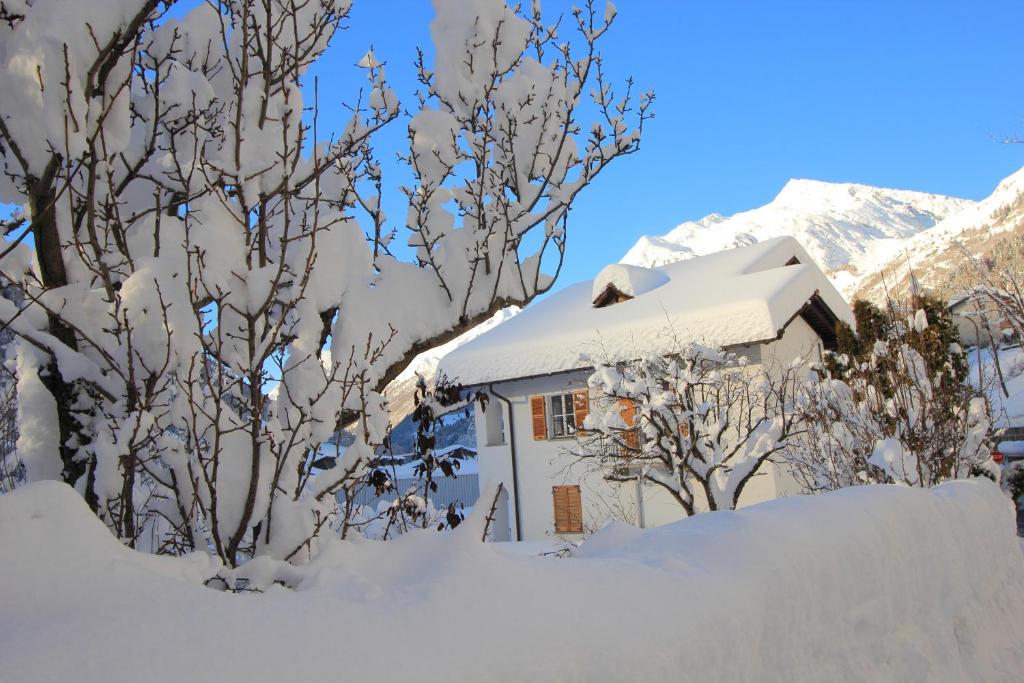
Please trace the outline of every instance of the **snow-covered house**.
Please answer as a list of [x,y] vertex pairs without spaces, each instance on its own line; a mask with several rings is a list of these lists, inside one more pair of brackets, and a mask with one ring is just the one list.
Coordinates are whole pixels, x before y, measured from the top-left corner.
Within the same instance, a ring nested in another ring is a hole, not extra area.
[[[678,505],[657,487],[649,484],[607,482],[598,472],[582,467],[570,451],[588,404],[587,379],[591,369],[584,353],[598,353],[604,358],[627,360],[644,353],[669,353],[681,338],[727,347],[757,364],[791,363],[797,355],[817,354],[834,346],[836,320],[853,321],[849,306],[796,240],[784,237],[653,268],[614,264],[603,269],[594,281],[570,285],[444,357],[439,370],[456,382],[485,389],[493,400],[475,409],[481,482],[498,481],[505,484],[495,526],[497,539],[539,540],[559,536],[570,540],[614,517],[647,527],[676,520],[682,515]],[[795,491],[791,478],[773,465],[746,488],[740,504],[748,504]]]
[[1000,345],[1004,340],[1004,335],[1012,330],[1010,323],[994,299],[1004,300],[1011,309],[1015,308],[1011,297],[1005,292],[978,287],[951,299],[947,307],[958,329],[960,341],[963,345],[969,347],[988,347],[994,343]]

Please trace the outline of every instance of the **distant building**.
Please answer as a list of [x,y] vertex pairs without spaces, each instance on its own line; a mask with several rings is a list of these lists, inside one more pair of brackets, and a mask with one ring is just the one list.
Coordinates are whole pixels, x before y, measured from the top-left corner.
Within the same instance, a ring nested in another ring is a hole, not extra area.
[[[428,491],[426,497],[437,511],[454,504],[458,508],[470,508],[475,505],[480,495],[480,487],[477,462],[477,450],[457,444],[448,447],[435,450],[434,455],[439,458],[445,457],[460,462],[455,477],[446,477],[439,471],[434,474],[437,491]],[[378,464],[392,480],[392,489],[378,496],[372,486],[362,486],[354,492],[354,503],[358,506],[365,506],[375,510],[382,502],[390,503],[413,487],[423,488],[423,478],[416,473],[416,467],[421,459],[413,454],[382,456]],[[338,504],[344,506],[345,490],[337,492]]]
[[1006,341],[1006,336],[1013,330],[994,299],[1009,296],[1004,293],[979,287],[953,298],[947,306],[958,329],[961,342],[966,347],[987,347],[995,343],[999,345]]

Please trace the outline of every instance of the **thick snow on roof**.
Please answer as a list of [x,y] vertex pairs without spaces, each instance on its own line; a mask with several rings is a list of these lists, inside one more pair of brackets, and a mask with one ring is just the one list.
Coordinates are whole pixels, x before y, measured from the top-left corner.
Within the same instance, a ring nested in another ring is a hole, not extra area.
[[616,263],[604,267],[593,281],[591,292],[591,300],[596,301],[609,287],[613,287],[619,292],[631,297],[635,297],[648,292],[668,282],[669,278],[663,270],[659,269]]
[[[853,323],[849,306],[795,239],[783,237],[649,269],[664,278],[664,283],[621,303],[597,309],[592,305],[594,282],[582,282],[571,285],[447,355],[441,362],[441,370],[451,379],[466,384],[478,384],[578,369],[590,365],[579,354],[590,353],[614,359],[634,358],[643,353],[671,352],[679,339],[729,346],[773,339],[816,292],[840,319]],[[786,266],[795,257],[800,264]],[[644,284],[654,280],[648,275]]]

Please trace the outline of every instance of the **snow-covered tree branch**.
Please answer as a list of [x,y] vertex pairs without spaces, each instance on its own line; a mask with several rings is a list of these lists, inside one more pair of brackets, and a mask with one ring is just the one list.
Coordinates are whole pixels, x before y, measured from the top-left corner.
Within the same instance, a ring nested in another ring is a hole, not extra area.
[[801,359],[786,367],[758,366],[730,351],[694,343],[681,343],[679,351],[668,356],[650,355],[626,363],[598,364],[590,380],[590,411],[583,427],[590,433],[581,438],[580,459],[600,468],[606,478],[623,482],[641,478],[660,486],[670,493],[688,515],[704,510],[733,510],[747,484],[769,459],[784,447],[797,426],[790,409]]
[[[24,205],[23,219],[11,223],[0,275],[23,291],[25,306],[4,303],[0,319],[20,337],[17,363],[19,400],[45,418],[23,430],[17,447],[31,479],[60,478],[76,486],[99,516],[128,544],[164,553],[211,548],[230,566],[258,554],[295,562],[316,554],[316,536],[334,514],[334,491],[361,477],[389,422],[382,390],[416,354],[456,336],[508,304],[524,305],[551,286],[564,254],[568,207],[607,164],[637,149],[652,95],[617,97],[604,79],[597,43],[615,18],[589,3],[574,15],[576,41],[542,22],[538,3],[523,13],[499,0],[435,0],[433,65],[420,58],[421,94],[408,128],[412,186],[402,189],[410,207],[404,225],[392,227],[382,209],[383,169],[374,156],[374,133],[402,116],[398,97],[387,85],[385,66],[371,51],[358,63],[366,78],[341,131],[321,131],[319,85],[302,81],[309,66],[324,54],[350,10],[350,0],[225,0],[202,4],[178,19],[163,15],[172,3],[147,0],[31,2],[3,0],[0,27],[0,164],[0,201]],[[319,445],[342,424],[356,424],[357,440],[335,467],[314,478],[311,463]],[[578,105],[592,88],[597,122],[584,126]],[[407,230],[411,261],[392,242]],[[550,253],[554,276],[540,269]]]

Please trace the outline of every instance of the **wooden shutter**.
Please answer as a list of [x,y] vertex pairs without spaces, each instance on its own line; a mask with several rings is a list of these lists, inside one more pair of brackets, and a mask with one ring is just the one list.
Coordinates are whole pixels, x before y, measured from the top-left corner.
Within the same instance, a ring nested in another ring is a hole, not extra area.
[[622,440],[628,449],[639,450],[640,443],[636,415],[636,405],[634,401],[630,399],[619,399],[620,411],[620,415],[629,430],[622,434]]
[[532,396],[530,399],[530,405],[531,409],[533,438],[535,440],[547,440],[547,434],[545,396]]
[[583,533],[582,516],[582,508],[580,488],[578,485],[565,485],[552,487],[555,524],[555,533]]
[[589,412],[589,397],[588,390],[578,390],[573,392],[573,400],[574,416],[577,436],[581,437],[588,436],[587,432],[583,428],[583,424]]

